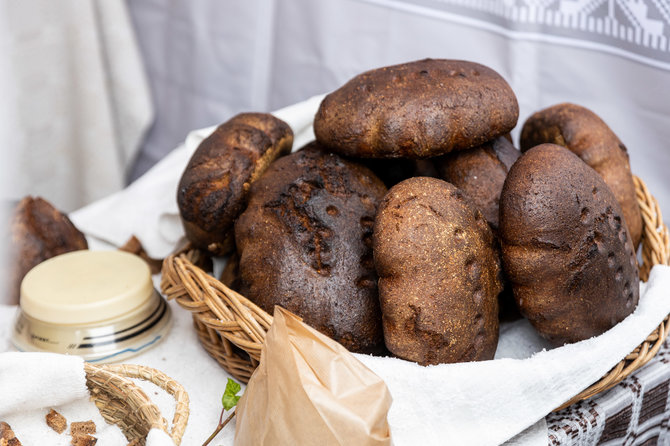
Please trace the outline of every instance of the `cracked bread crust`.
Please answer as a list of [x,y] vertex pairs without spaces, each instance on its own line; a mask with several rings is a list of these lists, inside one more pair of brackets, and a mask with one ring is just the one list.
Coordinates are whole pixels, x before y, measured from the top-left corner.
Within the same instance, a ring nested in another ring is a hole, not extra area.
[[510,131],[516,124],[518,117],[518,103],[512,89],[498,73],[483,65],[465,61],[437,59],[425,59],[418,61],[376,69],[360,74],[324,98],[315,117],[314,128],[316,139],[330,150],[343,155],[364,158],[426,158],[445,154],[451,151],[475,147]]
[[290,152],[293,139],[292,131],[286,123],[268,114],[258,113],[244,113],[236,116],[220,126],[207,138],[200,145],[189,162],[180,181],[177,194],[177,201],[186,236],[195,246],[216,255],[224,255],[234,248],[233,224],[246,205],[250,186],[267,168],[275,159]]
[[498,295],[502,288],[500,258],[494,242],[494,236],[482,213],[469,205],[461,191],[443,180],[415,176],[392,187],[379,207],[374,228],[374,259],[379,278],[379,290],[383,319],[384,338],[387,348],[397,356],[424,365],[493,359],[498,338]]
[[568,149],[552,144],[542,144],[531,149],[521,156],[510,170],[501,195],[499,232],[505,270],[514,292],[515,299],[523,315],[527,317],[540,334],[556,345],[575,342],[601,334],[622,320],[635,309],[639,296],[639,281],[637,261],[630,236],[624,223],[620,206],[603,179]]
[[552,143],[568,148],[599,174],[611,190],[621,207],[625,221],[636,249],[639,245],[642,233],[642,219],[631,171],[627,149],[615,134],[602,119],[590,110],[575,104],[563,103],[548,108],[535,113],[525,122],[521,133],[520,144],[522,153],[541,143]]
[[370,353],[382,351],[383,343],[375,270],[372,255],[372,230],[376,209],[386,191],[385,185],[366,168],[320,149],[317,144],[312,143],[303,149],[275,162],[259,180],[252,185],[248,207],[234,226],[239,257],[239,274],[240,292],[271,314],[276,304],[302,317],[305,322],[353,351]]

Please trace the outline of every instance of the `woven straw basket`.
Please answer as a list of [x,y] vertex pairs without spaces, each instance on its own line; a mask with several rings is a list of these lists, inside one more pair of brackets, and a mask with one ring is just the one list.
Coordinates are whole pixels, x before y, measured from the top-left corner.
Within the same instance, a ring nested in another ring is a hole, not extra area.
[[[96,365],[84,363],[86,382],[93,400],[104,419],[109,423],[119,426],[129,442],[135,440],[141,445],[145,444],[146,437],[150,429],[157,428],[168,433],[176,445],[180,445],[182,436],[185,430],[189,415],[189,399],[188,395],[182,386],[160,371],[144,366],[120,364]],[[131,378],[151,382],[172,395],[176,402],[175,412],[172,422],[172,428],[168,430],[167,421],[162,417],[160,412],[141,388],[131,381]]]
[[[165,259],[163,263],[161,289],[168,299],[175,299],[179,305],[192,313],[195,329],[204,348],[231,375],[246,383],[258,364],[262,345],[273,318],[245,297],[230,289],[195,265],[202,254],[195,249],[184,253],[178,253]],[[642,261],[640,268],[640,278],[646,282],[652,266],[658,264],[670,264],[670,239],[657,202],[640,179],[634,176],[637,195],[643,218]],[[670,331],[670,315],[645,340],[599,381],[577,395],[557,410],[611,388],[633,372],[647,363],[658,351]]]

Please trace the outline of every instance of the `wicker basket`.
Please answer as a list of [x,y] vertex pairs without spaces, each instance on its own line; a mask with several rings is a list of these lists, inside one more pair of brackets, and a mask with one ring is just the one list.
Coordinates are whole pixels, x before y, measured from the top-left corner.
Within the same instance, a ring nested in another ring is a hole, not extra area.
[[[180,445],[182,436],[185,430],[189,415],[189,399],[188,395],[182,386],[160,371],[145,366],[120,364],[96,365],[85,363],[86,382],[93,400],[104,419],[111,424],[115,424],[119,426],[129,442],[136,439],[140,445],[144,445],[149,429],[158,428],[168,433],[176,445]],[[167,422],[161,415],[160,411],[151,401],[142,389],[132,382],[130,378],[143,380],[153,383],[173,396],[176,402],[175,412],[172,422],[172,427],[169,431]]]
[[[192,312],[195,329],[204,348],[231,375],[246,383],[258,364],[262,345],[267,331],[272,323],[272,317],[243,296],[227,287],[219,281],[194,265],[202,254],[197,249],[167,257],[163,263],[161,289],[168,299],[175,299],[180,306]],[[634,176],[638,200],[643,218],[642,261],[640,268],[640,278],[646,282],[652,266],[658,264],[670,264],[670,239],[657,202],[640,179]],[[634,371],[646,364],[657,352],[667,336],[670,328],[669,315],[649,337],[599,381],[567,402],[561,408],[590,397],[614,386]]]

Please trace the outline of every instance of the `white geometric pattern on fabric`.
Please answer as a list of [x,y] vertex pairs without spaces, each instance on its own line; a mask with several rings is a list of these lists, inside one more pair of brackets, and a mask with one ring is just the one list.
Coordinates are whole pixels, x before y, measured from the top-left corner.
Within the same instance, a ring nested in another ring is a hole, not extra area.
[[364,2],[381,4],[399,9],[467,24],[502,34],[509,38],[518,39],[536,40],[594,49],[615,54],[663,69],[670,70],[670,0],[452,0],[359,0]]
[[669,429],[670,423],[670,341],[666,341],[659,352],[647,365],[624,380],[615,388],[588,400],[577,403],[563,410],[550,414],[546,419],[548,427],[549,446],[568,446],[591,445],[616,446],[623,444],[634,446],[649,446],[666,444],[670,439]]

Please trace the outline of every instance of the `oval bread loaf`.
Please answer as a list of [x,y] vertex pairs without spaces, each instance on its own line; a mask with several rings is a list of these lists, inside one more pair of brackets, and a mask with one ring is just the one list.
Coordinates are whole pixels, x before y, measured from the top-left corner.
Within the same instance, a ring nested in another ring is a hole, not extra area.
[[512,167],[505,182],[501,196],[499,233],[505,271],[513,289],[515,299],[523,315],[527,317],[540,334],[556,345],[575,342],[601,334],[625,318],[637,305],[639,294],[638,268],[631,238],[624,223],[620,206],[602,178],[568,149],[552,144],[543,144],[526,151]]
[[560,145],[569,149],[600,174],[613,193],[622,208],[624,218],[636,249],[640,243],[642,232],[642,220],[626,148],[616,135],[601,118],[588,109],[574,104],[565,103],[553,106],[533,114],[525,123],[522,130],[520,143],[522,152],[542,143],[551,143]]
[[502,289],[499,253],[495,247],[493,234],[481,213],[470,206],[456,187],[439,179],[415,176],[392,187],[380,205],[376,218],[373,239],[375,265],[379,276],[379,289],[385,342],[388,349],[397,356],[426,365],[490,359],[494,358],[498,337],[498,294]]
[[271,115],[262,113],[244,113],[236,116],[220,126],[200,144],[190,160],[183,174],[178,187],[177,200],[183,225],[187,238],[197,247],[216,255],[225,255],[234,248],[233,223],[246,206],[248,193],[251,183],[257,179],[276,158],[290,152],[293,140],[292,131],[286,123]]
[[515,95],[505,80],[494,70],[474,62],[438,59],[426,59],[418,61],[371,70],[355,77],[343,86],[325,97],[320,106],[314,120],[314,129],[317,140],[332,151],[343,155],[364,158],[423,158],[441,155],[454,150],[474,147],[510,131],[516,124],[518,117],[518,105]]
[[303,318],[305,322],[343,345],[351,351],[377,353],[383,351],[383,341],[376,275],[372,255],[372,227],[377,206],[386,192],[384,184],[364,167],[322,150],[315,143],[275,162],[252,187],[249,204],[234,226],[239,257],[239,282],[240,292],[268,312],[272,313],[275,305],[279,305]]

